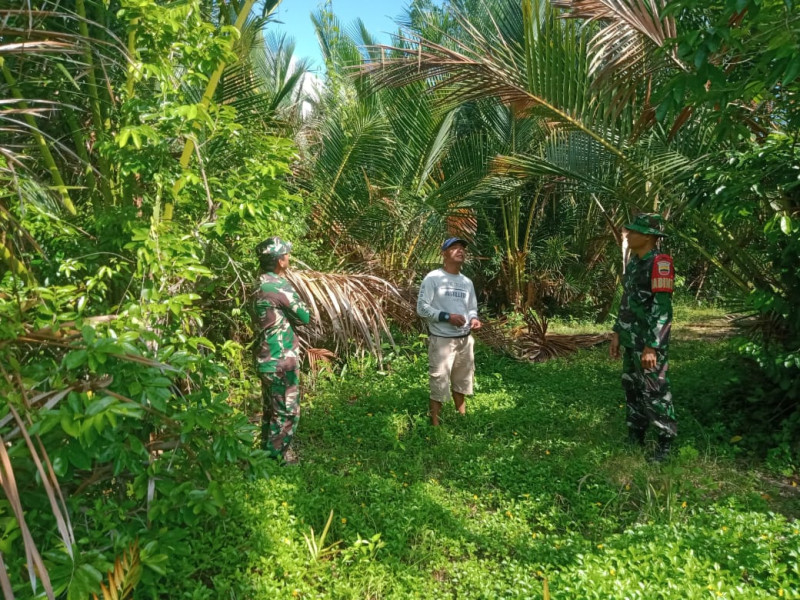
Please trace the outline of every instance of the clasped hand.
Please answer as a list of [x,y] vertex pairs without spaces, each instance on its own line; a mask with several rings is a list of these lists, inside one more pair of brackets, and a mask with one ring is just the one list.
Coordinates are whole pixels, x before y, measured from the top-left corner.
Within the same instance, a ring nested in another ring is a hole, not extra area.
[[[463,327],[466,323],[466,319],[464,315],[458,314],[451,314],[450,317],[449,322],[453,325],[457,327]],[[471,329],[476,330],[481,328],[481,322],[476,318],[470,319],[470,325]]]

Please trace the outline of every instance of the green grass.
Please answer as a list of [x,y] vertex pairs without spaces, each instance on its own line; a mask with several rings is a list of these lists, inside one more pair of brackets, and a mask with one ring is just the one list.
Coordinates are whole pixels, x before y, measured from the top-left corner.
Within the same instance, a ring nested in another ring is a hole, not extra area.
[[[727,324],[725,320],[725,311],[721,308],[714,306],[697,306],[696,303],[677,298],[673,304],[673,316],[675,325],[680,333],[680,326],[699,327],[725,327]],[[548,320],[548,332],[564,334],[600,334],[610,332],[615,318],[612,314],[606,322],[598,323],[592,321],[558,318]]]
[[[203,575],[174,585],[192,598],[542,598],[545,577],[555,599],[664,598],[800,598],[800,525],[793,520],[800,510],[796,488],[771,487],[755,467],[740,462],[724,423],[724,400],[719,384],[731,374],[730,343],[677,338],[672,347],[672,381],[681,430],[676,460],[664,467],[650,466],[641,453],[626,448],[623,399],[619,382],[619,364],[607,359],[605,346],[544,364],[520,364],[479,349],[477,356],[477,389],[464,419],[446,405],[441,429],[431,429],[426,422],[427,395],[426,355],[420,343],[392,359],[382,374],[367,363],[352,362],[341,376],[325,378],[307,398],[297,438],[302,464],[297,467],[273,467],[269,480],[229,485],[229,509],[223,523],[191,542],[204,561],[192,567]],[[335,516],[323,545],[338,544],[317,561],[303,537],[321,533],[331,510]]]

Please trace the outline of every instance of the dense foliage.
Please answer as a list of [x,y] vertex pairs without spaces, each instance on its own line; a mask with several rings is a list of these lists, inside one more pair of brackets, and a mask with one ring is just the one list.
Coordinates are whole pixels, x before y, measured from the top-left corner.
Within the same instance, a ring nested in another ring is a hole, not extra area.
[[[800,17],[791,2],[733,0],[704,4],[678,2],[662,3],[581,0],[472,2],[463,0],[443,8],[417,1],[408,15],[408,29],[393,47],[368,48],[359,55],[338,35],[333,39],[348,50],[339,53],[362,66],[346,102],[368,111],[374,122],[391,121],[396,110],[409,110],[403,99],[389,95],[399,89],[425,89],[426,108],[458,125],[436,131],[440,163],[475,136],[484,152],[469,153],[483,170],[480,182],[439,211],[451,231],[475,239],[482,260],[475,267],[489,307],[532,307],[554,314],[605,317],[613,308],[620,228],[635,211],[658,210],[670,217],[670,238],[663,247],[674,254],[684,294],[729,303],[736,311],[753,316],[747,323],[751,340],[742,346],[743,355],[756,369],[733,386],[737,413],[763,436],[758,445],[782,443],[787,456],[798,452],[789,441],[797,438],[798,332],[796,269],[800,231],[798,216],[797,100],[800,65]],[[379,163],[343,162],[338,172],[367,168],[369,188],[360,188],[372,198],[407,188],[382,176]],[[386,134],[347,135],[349,156]],[[374,248],[388,248],[372,229],[362,241]],[[391,235],[418,235],[413,228],[400,226]],[[418,120],[404,119],[404,131],[414,131]],[[348,189],[348,197],[358,197],[358,189]],[[365,197],[359,207],[373,206]]]
[[[185,537],[225,509],[220,487],[231,467],[258,475],[263,459],[253,444],[254,431],[243,403],[254,392],[244,376],[245,348],[252,338],[244,305],[254,261],[248,256],[253,245],[268,234],[299,235],[303,229],[303,201],[284,184],[295,154],[293,143],[264,122],[280,116],[280,104],[270,97],[270,80],[261,72],[261,86],[248,94],[273,109],[252,122],[231,106],[232,97],[215,96],[212,73],[233,64],[220,78],[223,84],[249,67],[247,50],[240,46],[248,27],[200,1],[171,4],[133,0],[119,3],[77,2],[73,13],[54,3],[42,2],[40,13],[3,8],[4,39],[28,43],[32,51],[19,54],[10,42],[1,47],[5,98],[15,98],[0,116],[7,125],[0,167],[5,193],[0,201],[5,260],[0,291],[0,381],[4,500],[0,501],[0,517],[4,525],[0,548],[17,594],[32,589],[79,599],[96,592],[115,560],[136,544],[142,586],[156,591],[168,559],[185,555]],[[250,24],[258,32],[266,21],[252,14]],[[240,378],[243,384],[231,390],[230,377]]]

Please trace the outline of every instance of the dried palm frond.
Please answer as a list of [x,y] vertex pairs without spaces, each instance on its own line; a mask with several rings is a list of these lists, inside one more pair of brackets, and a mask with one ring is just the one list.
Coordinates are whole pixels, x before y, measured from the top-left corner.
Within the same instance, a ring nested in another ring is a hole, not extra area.
[[528,311],[523,317],[526,324],[525,328],[514,330],[504,329],[504,321],[489,321],[483,322],[481,329],[475,331],[476,337],[494,350],[506,353],[517,359],[535,362],[542,362],[555,358],[569,355],[580,349],[588,348],[609,340],[608,334],[551,334],[547,332],[548,324],[546,317],[538,316],[534,311]]
[[[115,560],[113,570],[108,572],[108,586],[101,582],[102,600],[125,600],[132,597],[134,589],[141,577],[142,571],[138,543],[134,541],[124,553]],[[93,600],[99,600],[97,595],[93,594]]]
[[[31,587],[35,590],[40,581],[48,599],[55,596],[46,567],[25,519],[25,509],[31,509],[23,505],[24,490],[20,491],[11,457],[12,442],[25,448],[35,471],[36,477],[26,472],[20,480],[25,484],[39,482],[47,498],[62,544],[71,557],[75,546],[75,539],[65,499],[46,449],[38,436],[30,432],[33,421],[31,416],[34,412],[52,410],[72,392],[83,393],[102,390],[103,394],[140,407],[145,411],[159,416],[167,435],[172,437],[168,441],[180,439],[180,427],[178,423],[149,406],[145,406],[108,389],[114,379],[110,376],[93,377],[70,383],[61,388],[41,392],[29,387],[16,372],[7,370],[0,364],[0,374],[13,392],[14,398],[3,406],[3,416],[0,420],[0,487],[10,505],[21,534]],[[46,348],[57,356],[84,345],[74,323],[68,322],[53,328],[34,329],[23,325],[20,336],[5,341],[4,344],[30,347],[40,350]],[[127,353],[115,355],[119,358],[160,369],[178,370],[142,356]],[[103,478],[114,476],[111,467],[102,471],[96,470],[89,479],[83,482],[75,493]],[[2,565],[0,565],[0,585],[4,590],[10,583]],[[112,317],[97,317],[95,321],[109,321]],[[112,592],[110,597],[118,597]]]
[[28,577],[35,594],[38,580],[40,579],[46,594],[50,600],[54,600],[55,597],[48,573],[26,521],[25,515],[10,458],[6,446],[6,442],[0,436],[0,485],[10,505],[20,531],[23,543],[28,571]]
[[387,299],[386,314],[391,318],[393,323],[406,333],[411,332],[421,332],[425,331],[425,326],[423,320],[416,314],[416,302],[418,294],[418,288],[412,287],[404,287],[400,289],[400,298],[391,297]]
[[550,359],[568,355],[575,352],[579,349],[586,348],[605,342],[609,339],[609,334],[551,334],[547,333],[548,325],[547,318],[532,311],[528,311],[523,317],[528,330],[517,338],[517,342],[522,348],[522,357],[528,360],[536,362],[543,362]]
[[482,324],[481,328],[473,332],[476,337],[483,343],[493,350],[497,352],[508,354],[515,358],[519,357],[520,351],[513,337],[503,329],[504,320],[484,320]]
[[307,348],[305,353],[312,379],[314,379],[319,373],[322,368],[323,364],[328,363],[338,358],[336,354],[329,350],[322,348]]
[[3,593],[6,600],[14,600],[14,596],[11,584],[3,558],[2,552],[0,552],[0,589]]
[[608,334],[548,334],[543,341],[533,339],[527,336],[522,336],[516,341],[523,349],[521,358],[534,362],[544,362],[551,359],[566,356],[575,352],[580,349],[586,348],[603,343],[609,339]]
[[[619,67],[627,68],[631,61],[638,61],[643,59],[636,50],[641,50],[640,42],[631,39],[631,33],[635,32],[660,47],[664,46],[668,39],[676,37],[676,24],[674,18],[667,16],[661,16],[661,12],[667,4],[666,0],[551,0],[554,7],[568,10],[564,17],[606,22],[608,26],[597,33],[591,44],[596,54],[593,66],[593,73],[603,66],[603,59],[610,60]],[[681,69],[686,68],[675,53],[669,56]]]
[[[43,444],[38,436],[34,436],[38,444],[34,444],[33,440],[26,430],[25,423],[16,410],[13,405],[9,404],[9,410],[14,417],[25,441],[36,468],[49,501],[52,512],[56,520],[57,528],[68,553],[72,556],[75,540],[65,500],[59,485],[53,468]],[[28,417],[28,425],[32,424]],[[6,442],[0,439],[0,443]]]
[[287,272],[287,278],[312,312],[313,318],[309,326],[303,328],[307,345],[324,340],[331,340],[337,349],[355,346],[358,350],[365,349],[373,354],[380,360],[382,356],[381,340],[384,335],[392,345],[395,345],[386,319],[388,307],[393,304],[402,304],[404,301],[397,288],[387,281],[372,275],[326,273],[309,270]]

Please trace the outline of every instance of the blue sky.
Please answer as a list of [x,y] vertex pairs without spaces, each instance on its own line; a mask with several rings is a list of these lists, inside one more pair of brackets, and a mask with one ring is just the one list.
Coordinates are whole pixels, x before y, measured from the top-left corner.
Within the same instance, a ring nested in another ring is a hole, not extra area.
[[[389,33],[398,30],[393,19],[403,13],[410,3],[410,0],[332,0],[333,12],[345,27],[350,25],[356,18],[361,18],[369,31],[386,44],[390,41]],[[310,19],[310,14],[316,11],[323,2],[319,0],[283,0],[276,12],[276,17],[282,24],[274,23],[268,26],[271,30],[285,32],[296,40],[295,54],[299,57],[307,56],[311,58],[317,68],[322,69],[322,60],[313,26]]]

